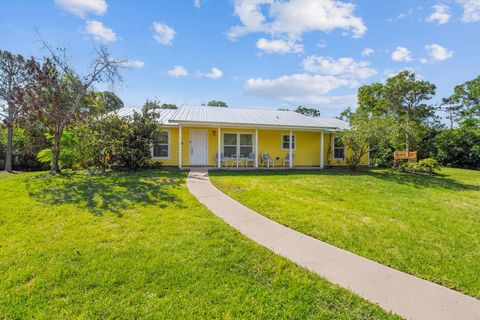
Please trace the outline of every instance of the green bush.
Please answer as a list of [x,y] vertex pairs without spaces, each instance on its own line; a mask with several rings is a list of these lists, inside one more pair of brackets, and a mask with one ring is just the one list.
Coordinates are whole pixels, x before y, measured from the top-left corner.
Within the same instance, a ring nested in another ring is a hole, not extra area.
[[434,174],[439,171],[441,167],[437,160],[431,158],[427,158],[415,163],[401,162],[403,163],[398,164],[399,160],[394,168],[399,171],[404,172],[423,174]]

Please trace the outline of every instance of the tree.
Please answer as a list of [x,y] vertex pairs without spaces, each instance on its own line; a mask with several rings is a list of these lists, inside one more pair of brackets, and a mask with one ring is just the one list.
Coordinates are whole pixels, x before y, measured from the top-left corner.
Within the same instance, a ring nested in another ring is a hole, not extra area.
[[120,79],[119,70],[126,61],[114,58],[104,46],[96,51],[96,55],[90,64],[89,71],[83,76],[77,75],[70,65],[65,49],[53,50],[47,43],[43,42],[44,47],[50,55],[42,65],[31,58],[27,63],[27,69],[31,77],[24,90],[18,90],[18,99],[22,104],[27,115],[34,121],[41,121],[55,139],[52,148],[52,162],[51,173],[60,173],[59,158],[61,146],[61,138],[64,131],[73,119],[87,108],[86,98],[95,83],[106,82],[112,87]]
[[162,109],[177,109],[177,108],[176,104],[171,104],[163,103],[161,106]]
[[207,106],[214,107],[228,107],[228,106],[225,102],[217,100],[212,100],[207,103]]
[[350,128],[342,131],[340,134],[342,141],[351,151],[350,155],[347,158],[347,163],[352,171],[356,170],[361,163],[361,160],[368,152],[378,150],[384,148],[390,142],[391,138],[395,131],[394,120],[391,116],[369,116],[367,113],[360,111],[350,115]]
[[306,107],[298,106],[295,112],[302,114],[306,116],[313,117],[320,117],[320,112],[318,109]]
[[14,92],[23,85],[27,76],[25,68],[25,60],[23,56],[13,54],[8,51],[0,50],[0,99],[5,101],[6,105],[0,105],[0,116],[4,118],[4,122],[7,128],[7,137],[5,155],[5,171],[12,172],[13,154],[13,144],[14,124],[19,112],[18,106],[15,102],[13,96]]
[[126,117],[129,124],[129,128],[128,133],[122,142],[122,146],[117,159],[122,166],[135,170],[140,167],[145,166],[150,161],[151,155],[151,144],[155,139],[155,133],[157,130],[159,124],[158,122],[160,115],[158,111],[158,107],[152,104],[147,101],[140,112],[134,112],[133,116]]
[[395,76],[389,78],[381,91],[382,95],[380,102],[385,105],[387,114],[393,114],[399,122],[403,124],[403,134],[405,138],[405,149],[408,153],[412,141],[417,135],[415,126],[421,123],[430,117],[434,115],[433,106],[423,103],[427,100],[431,99],[435,92],[436,86],[428,81],[416,80],[414,72],[409,71],[403,71]]
[[453,120],[464,120],[470,117],[480,118],[480,75],[474,79],[459,85],[455,86],[453,94],[450,97],[442,99],[445,106],[445,111],[450,114],[451,127],[453,127]]

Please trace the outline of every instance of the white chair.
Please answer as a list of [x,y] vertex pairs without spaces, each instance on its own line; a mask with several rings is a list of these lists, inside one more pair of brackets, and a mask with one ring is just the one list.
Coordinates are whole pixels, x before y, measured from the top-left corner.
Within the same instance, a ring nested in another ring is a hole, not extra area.
[[[221,163],[223,162],[225,163],[225,167],[228,167],[228,160],[232,160],[232,158],[226,157],[225,158],[224,153],[220,153],[220,166],[221,168]],[[215,153],[215,161],[218,167],[218,153]]]
[[254,152],[250,152],[248,156],[245,159],[246,163],[246,167],[248,167],[250,161],[251,162],[253,167],[255,164],[255,160],[256,154]]
[[266,163],[267,167],[270,167],[270,163],[272,163],[273,168],[275,164],[274,161],[274,159],[270,157],[271,156],[267,153],[263,152],[262,155],[262,166],[265,166]]
[[[283,162],[283,166],[286,167],[287,167],[287,163],[289,166],[290,162],[289,164],[290,160],[290,154],[288,153],[285,157]],[[293,152],[292,155],[292,165],[293,167],[294,156]]]

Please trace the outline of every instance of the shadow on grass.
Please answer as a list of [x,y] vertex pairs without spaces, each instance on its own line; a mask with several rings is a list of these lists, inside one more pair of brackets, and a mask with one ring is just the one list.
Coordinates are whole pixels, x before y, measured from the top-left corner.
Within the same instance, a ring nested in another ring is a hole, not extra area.
[[28,193],[34,198],[45,204],[54,205],[70,204],[85,208],[94,215],[100,216],[108,212],[121,216],[123,211],[130,209],[138,205],[156,205],[163,209],[171,204],[181,206],[181,201],[172,190],[184,184],[184,175],[178,172],[163,170],[149,170],[137,172],[118,172],[102,174],[66,173],[59,176],[51,176],[47,175],[32,177],[26,181]]
[[409,185],[416,188],[438,188],[454,190],[467,190],[480,191],[480,186],[462,183],[462,182],[451,178],[445,174],[429,175],[424,175],[405,173],[401,173],[386,169],[384,170],[373,170],[363,169],[353,172],[347,169],[336,169],[314,170],[305,170],[301,169],[295,170],[251,170],[239,171],[221,170],[209,171],[210,176],[243,176],[247,177],[262,176],[302,176],[306,175],[311,176],[319,175],[324,176],[366,176],[381,180],[400,184]]

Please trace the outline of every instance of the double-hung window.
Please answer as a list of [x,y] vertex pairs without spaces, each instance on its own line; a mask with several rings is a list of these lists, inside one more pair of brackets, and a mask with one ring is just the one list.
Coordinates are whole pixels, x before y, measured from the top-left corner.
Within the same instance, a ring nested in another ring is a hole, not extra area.
[[170,157],[170,132],[171,131],[168,130],[164,131],[156,131],[154,134],[152,146],[152,158],[169,159]]
[[223,138],[223,152],[226,157],[230,157],[234,156],[239,155],[246,157],[253,151],[253,135],[245,133],[224,133]]
[[334,140],[333,152],[334,156],[334,160],[345,160],[345,147],[342,141],[339,137],[335,137]]
[[[289,150],[290,135],[289,134],[286,134],[282,135],[282,150]],[[292,150],[295,150],[296,146],[296,136],[292,134]]]

